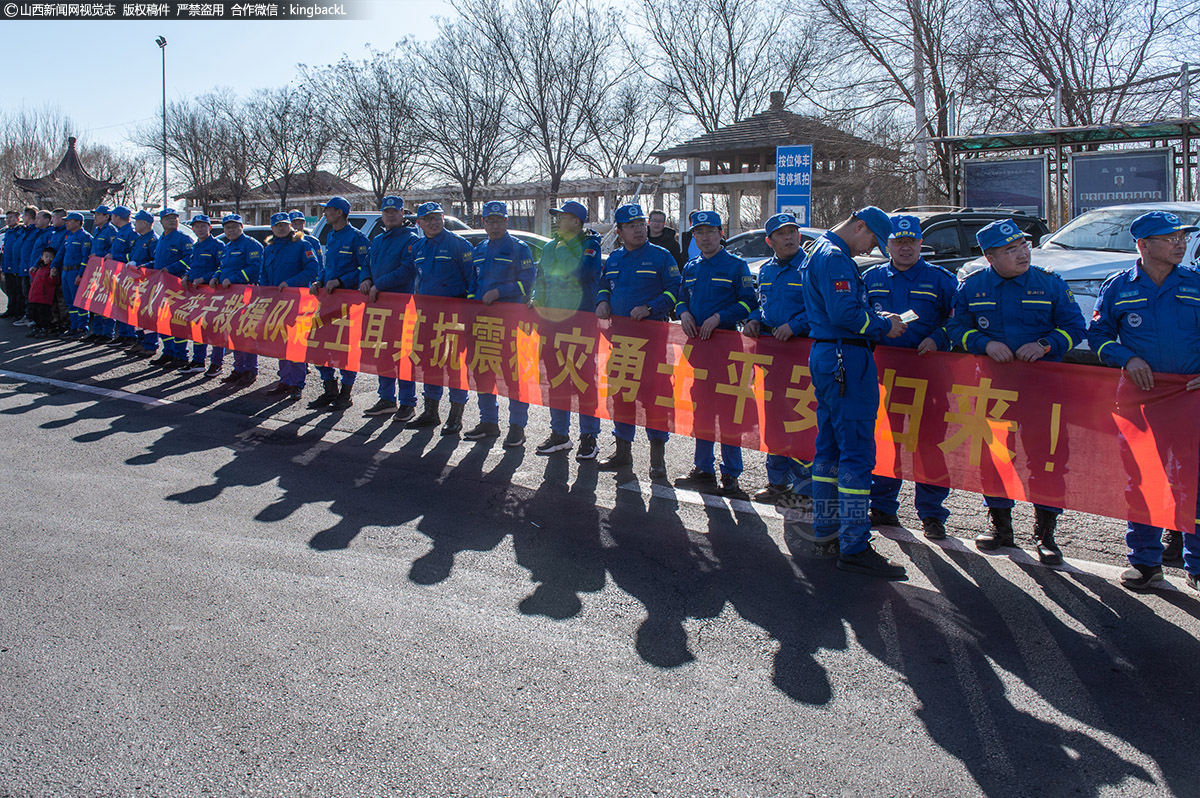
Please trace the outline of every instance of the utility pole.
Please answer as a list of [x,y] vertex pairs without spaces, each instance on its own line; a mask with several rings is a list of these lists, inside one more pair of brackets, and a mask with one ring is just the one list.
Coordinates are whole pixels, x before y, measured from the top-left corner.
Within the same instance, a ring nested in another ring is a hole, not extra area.
[[167,151],[166,96],[165,49],[167,43],[166,38],[160,35],[155,40],[162,54],[162,142],[163,164],[163,196],[162,211],[168,207]]
[[913,28],[913,67],[915,120],[917,131],[915,143],[917,205],[927,205],[928,197],[928,147],[926,125],[924,59],[920,32],[923,26],[919,4],[920,0],[911,0],[910,10]]

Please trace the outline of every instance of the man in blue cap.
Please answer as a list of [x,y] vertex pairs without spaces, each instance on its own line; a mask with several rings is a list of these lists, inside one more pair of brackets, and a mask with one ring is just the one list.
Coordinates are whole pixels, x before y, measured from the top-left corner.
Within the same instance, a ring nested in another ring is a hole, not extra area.
[[[326,256],[310,286],[310,293],[316,297],[323,289],[327,295],[340,288],[356,289],[369,268],[369,241],[361,231],[349,223],[350,203],[344,197],[336,196],[320,206],[331,231],[327,239]],[[352,390],[358,373],[345,369],[336,370],[328,366],[319,366],[318,370],[323,386],[323,393],[308,405],[309,409],[343,410],[353,405]],[[337,374],[342,378],[339,390]]]
[[[157,268],[154,258],[157,250],[158,237],[153,230],[154,216],[143,209],[135,214],[133,224],[134,230],[137,236],[134,240],[129,252],[127,266],[132,269]],[[135,328],[135,338],[129,349],[129,353],[138,357],[151,357],[155,354],[158,344],[158,335],[156,331],[145,331]]]
[[72,338],[84,335],[88,328],[88,313],[82,309],[75,307],[74,301],[83,271],[90,257],[93,238],[84,228],[84,218],[81,212],[73,211],[65,215],[65,226],[67,230],[67,236],[64,242],[63,270],[61,284],[64,297],[68,309],[69,327],[63,337]]
[[312,236],[306,228],[306,217],[304,213],[298,209],[291,209],[288,214],[291,225],[294,232],[299,232],[310,245],[315,253],[318,269],[323,265],[323,254],[322,247],[319,240],[314,236]]
[[[228,288],[234,285],[254,285],[260,281],[264,246],[253,238],[244,234],[242,217],[238,214],[227,214],[222,219],[223,231],[226,237],[221,263],[209,284]],[[232,373],[221,381],[233,388],[246,387],[256,382],[258,366],[257,354],[234,350]]]
[[[271,216],[272,234],[266,241],[259,284],[284,289],[310,285],[317,273],[317,259],[312,247],[300,232],[294,231],[287,213],[277,212]],[[266,395],[280,395],[288,401],[296,401],[301,398],[307,373],[307,365],[303,362],[295,362],[280,358],[278,362],[279,381],[266,391]]]
[[[708,340],[715,330],[736,330],[740,322],[748,318],[758,305],[753,279],[745,260],[728,252],[722,245],[722,219],[717,211],[701,210],[690,213],[690,226],[700,254],[686,263],[682,275],[682,291],[675,310],[685,332],[690,338]],[[675,487],[734,498],[749,499],[738,480],[743,470],[742,450],[738,445],[721,444],[721,481],[717,483],[713,441],[696,438],[694,464],[689,474],[675,481]]]
[[[473,248],[469,242],[444,227],[444,211],[438,202],[427,202],[417,206],[417,221],[423,233],[414,248],[414,259],[418,272],[417,294],[421,295],[466,298],[476,292],[477,272],[473,263]],[[408,425],[414,428],[430,427],[440,423],[439,405],[443,390],[442,386],[426,383],[423,390],[424,406],[422,413]],[[450,408],[447,419],[441,431],[442,435],[459,434],[462,429],[462,418],[468,396],[466,389],[451,388],[449,392]]]
[[[1040,360],[1058,362],[1087,335],[1084,320],[1076,302],[1062,277],[1031,264],[1030,246],[1023,233],[1010,218],[993,222],[978,231],[976,238],[990,266],[972,274],[959,285],[953,316],[948,327],[951,341],[975,355],[986,356],[1001,364],[1018,360],[1031,363]],[[1005,497],[984,496],[992,528],[976,537],[977,548],[984,550],[1015,546],[1011,515],[1015,502]],[[1062,564],[1062,554],[1054,538],[1060,508],[1036,503],[1034,537],[1041,563],[1052,565]],[[1030,478],[1046,485],[1046,492],[1058,493],[1064,489],[1061,471],[1044,473],[1034,470]]]
[[6,310],[0,318],[22,318],[25,313],[25,296],[21,289],[20,258],[21,242],[26,232],[20,212],[14,209],[6,213],[6,226],[3,232],[3,252],[2,267],[4,278],[4,290],[8,298]]
[[892,227],[890,217],[876,206],[867,206],[822,235],[816,242],[802,270],[804,299],[813,339],[809,365],[817,400],[817,438],[813,472],[813,527],[818,538],[830,538],[836,533],[840,548],[838,569],[890,579],[904,578],[905,568],[872,549],[868,508],[875,457],[874,430],[879,398],[877,373],[872,352],[877,336],[896,338],[904,333],[906,326],[896,313],[877,313],[868,302],[866,290],[853,256],[868,253],[877,245],[885,252]]
[[[1184,224],[1175,213],[1156,211],[1140,215],[1130,226],[1140,256],[1134,266],[1107,279],[1101,287],[1088,331],[1089,346],[1105,363],[1121,368],[1137,388],[1148,392],[1155,387],[1154,373],[1200,375],[1200,272],[1179,265],[1186,253],[1189,236],[1196,233],[1199,228]],[[1122,586],[1137,591],[1148,589],[1163,581],[1163,529],[1130,521],[1125,536],[1130,567],[1119,576]],[[1181,535],[1187,587],[1200,593],[1200,539],[1194,532]],[[1130,501],[1139,501],[1136,481],[1137,465],[1130,466]],[[1200,376],[1195,376],[1185,385],[1188,391],[1200,389]],[[1122,456],[1132,460],[1125,449]],[[1195,516],[1200,519],[1200,505]]]
[[[115,231],[106,260],[110,262],[125,263],[130,259],[130,252],[138,235],[130,221],[133,212],[126,206],[119,205],[114,207],[111,218]],[[123,323],[110,318],[102,331],[110,336],[112,345],[118,348],[128,349],[141,346],[137,338],[135,328],[124,322]]]
[[[554,314],[552,310],[595,312],[598,284],[602,267],[600,238],[595,232],[584,229],[588,219],[588,209],[578,201],[567,201],[559,208],[551,210],[555,237],[543,249],[536,274],[532,303],[543,315],[556,320],[563,318],[563,313]],[[550,408],[551,435],[535,448],[538,454],[547,455],[571,448],[570,429],[570,411]],[[600,421],[597,417],[580,413],[579,417],[580,443],[575,459],[581,462],[596,459],[598,452],[597,437],[600,431]]]
[[[743,325],[742,332],[748,337],[770,336],[781,342],[809,336],[809,326],[805,308],[800,268],[805,257],[801,247],[800,227],[794,215],[781,212],[769,218],[765,224],[766,242],[773,252],[774,256],[760,267],[757,282],[758,305]],[[786,508],[797,508],[811,503],[811,462],[769,452],[766,458],[767,485],[751,496],[754,501]]]
[[[892,216],[892,231],[887,244],[888,263],[869,268],[863,275],[869,301],[876,312],[917,313],[918,319],[909,321],[904,334],[896,338],[882,338],[880,344],[915,349],[920,357],[932,351],[949,351],[951,347],[945,326],[953,310],[956,293],[956,281],[948,271],[925,261],[921,256],[922,232],[919,218],[911,215]],[[919,483],[915,487],[915,505],[926,538],[937,541],[946,537],[945,522],[950,513],[943,504],[951,491],[948,487]],[[903,480],[875,475],[872,483],[870,519],[873,526],[898,526],[899,493]]]
[[[371,240],[368,257],[369,265],[364,271],[358,289],[373,303],[381,292],[413,293],[417,279],[414,250],[417,240],[415,233],[404,225],[404,200],[397,196],[385,196],[381,204],[381,220],[385,231]],[[399,380],[395,377],[380,375],[378,379],[378,401],[363,413],[368,417],[390,415],[395,422],[406,423],[415,416],[416,394],[415,383],[410,380]]]
[[[532,254],[527,244],[511,236],[507,231],[508,218],[506,202],[490,201],[483,204],[482,219],[487,238],[474,248],[472,262],[478,272],[477,287],[470,297],[489,305],[497,302],[527,304],[531,293],[535,270]],[[497,396],[492,393],[479,393],[480,423],[462,436],[467,440],[479,440],[500,435]],[[509,397],[509,428],[503,445],[508,448],[520,447],[525,443],[524,429],[528,419],[528,404],[514,397]]]
[[[154,255],[154,268],[183,280],[186,276],[191,258],[193,245],[191,239],[179,229],[179,214],[175,209],[165,208],[159,215],[163,230],[163,234],[158,240]],[[160,357],[150,361],[150,365],[155,365],[167,370],[184,367],[188,364],[187,355],[187,340],[167,335],[163,335],[163,351]]]
[[[635,320],[667,321],[682,295],[681,276],[677,263],[667,250],[648,242],[647,216],[640,205],[631,203],[620,206],[614,214],[620,247],[609,255],[602,276],[597,296],[596,315],[603,320],[617,315]],[[626,422],[614,422],[615,451],[598,465],[599,470],[621,470],[632,466],[632,443],[636,427]],[[647,428],[651,458],[650,475],[653,480],[666,478],[665,447],[669,436],[666,431]]]
[[[211,218],[204,214],[195,214],[188,223],[197,237],[192,249],[191,259],[184,280],[184,285],[194,290],[209,284],[219,268],[224,252],[224,244],[211,234]],[[206,372],[204,364],[210,347],[205,343],[193,343],[191,358],[186,365],[180,369],[180,373],[195,373],[203,371],[205,377],[219,376],[222,370],[225,351],[222,347],[212,346],[210,364]]]
[[[112,243],[118,231],[111,221],[112,210],[108,205],[100,204],[93,210],[92,254],[101,258],[105,258],[111,253]],[[112,336],[112,320],[98,314],[91,314],[89,328],[92,332],[83,341],[97,343],[108,342]]]

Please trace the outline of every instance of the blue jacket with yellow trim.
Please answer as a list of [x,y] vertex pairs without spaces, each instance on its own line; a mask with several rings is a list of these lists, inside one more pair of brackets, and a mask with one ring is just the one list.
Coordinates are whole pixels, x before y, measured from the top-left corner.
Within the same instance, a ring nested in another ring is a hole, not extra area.
[[631,252],[621,246],[610,254],[605,265],[597,295],[597,304],[609,301],[612,316],[629,316],[632,309],[642,305],[648,306],[651,312],[648,318],[654,320],[667,320],[682,295],[682,278],[676,261],[668,250],[653,244],[647,243]]
[[21,274],[21,248],[23,239],[27,232],[27,228],[22,224],[11,227],[5,227],[3,231],[3,250],[2,269],[4,273]]
[[190,281],[203,280],[210,280],[220,268],[225,245],[220,241],[211,235],[204,239],[197,241],[193,246],[190,263],[185,277]]
[[479,299],[494,287],[499,293],[498,302],[525,303],[529,300],[536,272],[531,252],[527,244],[507,234],[497,240],[485,239],[473,249],[472,261],[478,271],[477,287],[470,298]]
[[890,262],[873,267],[862,274],[867,288],[869,302],[877,313],[890,312],[901,314],[910,310],[916,312],[919,318],[909,324],[904,334],[894,339],[881,336],[880,344],[914,349],[927,337],[932,338],[940,351],[947,351],[952,347],[945,326],[954,310],[957,284],[953,276],[943,268],[928,263],[923,258],[905,271],[898,270]]
[[421,295],[465,298],[475,293],[478,276],[473,261],[473,248],[467,240],[444,228],[439,234],[433,237],[420,237],[414,247],[414,261],[418,270],[417,293]]
[[261,274],[264,248],[262,244],[244,233],[235,240],[226,242],[222,255],[221,262],[214,276],[220,283],[227,279],[233,284],[258,284]]
[[159,238],[152,230],[144,234],[138,235],[134,240],[131,246],[127,262],[132,262],[143,268],[158,268],[155,258]]
[[316,281],[322,283],[338,280],[343,288],[357,289],[361,281],[360,277],[369,267],[369,242],[365,234],[348,222],[341,230],[332,230],[327,238],[325,258],[318,269]]
[[1090,347],[1105,363],[1122,368],[1133,356],[1142,357],[1155,372],[1182,374],[1200,374],[1200,272],[1178,264],[1159,287],[1142,271],[1140,258],[1135,266],[1108,278],[1101,287],[1087,335]]
[[754,286],[754,280],[744,259],[730,253],[722,247],[712,258],[699,257],[689,260],[684,267],[682,274],[682,292],[675,311],[680,318],[684,312],[690,312],[698,325],[702,325],[709,317],[715,314],[721,319],[718,328],[727,330],[736,329],[738,322],[748,318],[759,305]]
[[873,339],[891,330],[891,322],[874,312],[869,303],[865,284],[851,255],[849,247],[839,236],[830,231],[818,238],[801,270],[805,305],[813,338],[823,340],[848,339]]
[[86,266],[91,254],[93,238],[85,229],[81,228],[73,233],[68,233],[64,243],[63,254],[64,252],[63,265],[64,271],[78,271]]
[[68,233],[65,223],[60,226],[51,226],[52,233],[46,245],[54,248],[56,253],[51,265],[52,269],[53,268],[62,270],[65,256],[65,243]]
[[109,222],[97,230],[93,230],[93,239],[92,254],[102,257],[110,255],[112,244],[117,232],[116,227]]
[[164,271],[173,276],[182,278],[187,272],[193,248],[192,240],[179,229],[165,234],[159,239],[154,255],[154,268]]
[[386,230],[371,240],[369,252],[369,265],[360,276],[360,281],[369,278],[378,290],[405,293],[413,293],[416,285],[417,273],[414,250],[418,240],[417,235],[408,227],[399,227],[391,230]]
[[801,269],[806,256],[802,250],[787,261],[782,262],[774,256],[760,267],[756,287],[759,305],[750,315],[749,320],[758,321],[763,327],[762,333],[767,336],[776,328],[786,324],[794,336],[808,336],[809,324],[805,305]]
[[125,263],[130,259],[129,254],[138,236],[131,221],[118,229],[114,224],[115,230],[107,257],[118,262]]
[[317,259],[311,245],[301,233],[294,233],[282,239],[277,239],[273,236],[269,237],[263,251],[263,263],[259,281],[259,285],[278,286],[284,283],[293,288],[307,286],[315,279],[318,269]]
[[947,327],[952,342],[977,355],[986,354],[986,345],[992,341],[1003,342],[1014,352],[1023,345],[1043,339],[1049,342],[1050,350],[1043,359],[1056,362],[1085,338],[1086,331],[1082,314],[1064,280],[1059,276],[1032,264],[1024,274],[1013,278],[1003,278],[990,266],[965,278],[959,285],[954,314]]

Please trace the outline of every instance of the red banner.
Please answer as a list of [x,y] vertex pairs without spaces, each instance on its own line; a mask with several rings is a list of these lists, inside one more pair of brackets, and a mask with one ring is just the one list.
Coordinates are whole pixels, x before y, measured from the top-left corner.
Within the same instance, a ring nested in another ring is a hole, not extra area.
[[[314,297],[303,290],[253,286],[189,289],[172,276],[152,270],[134,270],[93,256],[76,299],[78,307],[160,333],[262,355],[499,394],[532,403],[811,460],[816,437],[816,403],[808,369],[809,340],[748,339],[736,332],[718,331],[708,340],[688,339],[677,324],[616,318],[602,322],[590,313],[401,294],[381,294],[376,303],[349,289]],[[940,352],[918,358],[913,350],[882,347],[876,350],[881,386],[876,473],[1190,531],[1194,529],[1200,440],[1200,396],[1183,390],[1187,377],[1157,374],[1155,390],[1141,393],[1115,369],[1069,364],[997,364],[986,358]]]

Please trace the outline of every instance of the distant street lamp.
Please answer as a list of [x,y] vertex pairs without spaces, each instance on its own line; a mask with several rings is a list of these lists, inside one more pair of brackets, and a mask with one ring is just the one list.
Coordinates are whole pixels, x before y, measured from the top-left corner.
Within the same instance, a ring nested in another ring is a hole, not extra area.
[[166,38],[160,35],[155,40],[162,53],[162,142],[163,164],[163,209],[168,208],[167,167],[166,99],[165,48],[167,44]]

